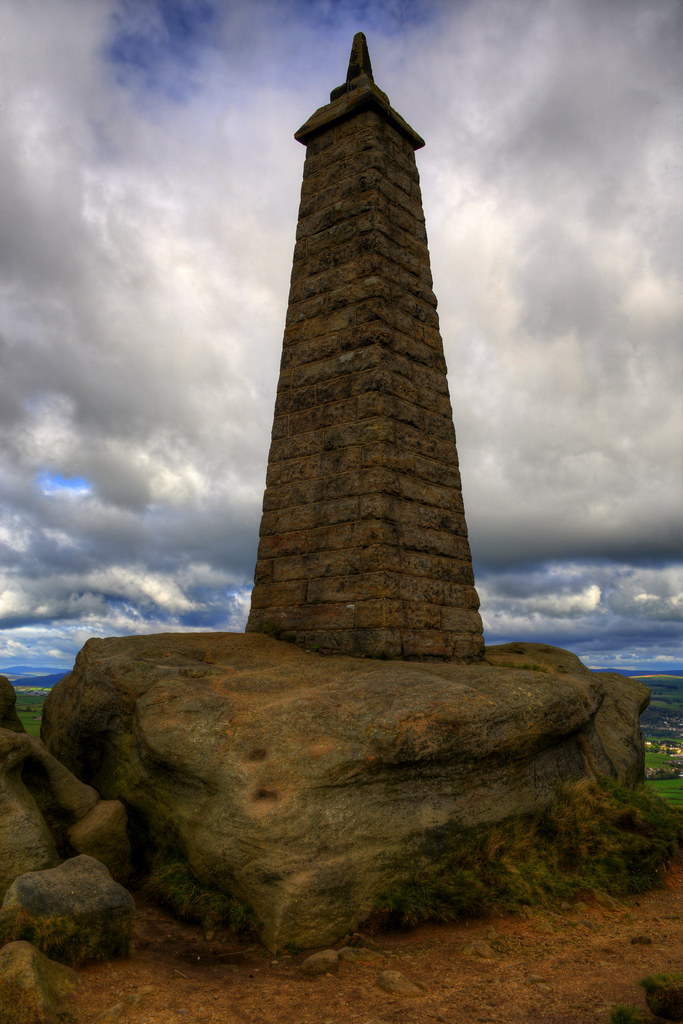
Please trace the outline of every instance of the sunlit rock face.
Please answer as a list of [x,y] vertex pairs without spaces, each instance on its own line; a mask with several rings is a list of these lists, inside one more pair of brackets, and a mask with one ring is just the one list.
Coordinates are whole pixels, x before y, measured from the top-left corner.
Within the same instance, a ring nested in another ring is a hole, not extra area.
[[239,896],[251,905],[261,923],[261,939],[273,950],[291,941],[302,947],[331,943],[357,926],[370,913],[380,892],[420,869],[440,864],[454,839],[473,829],[537,810],[550,802],[558,782],[609,775],[631,784],[643,774],[643,749],[638,720],[650,692],[640,683],[620,676],[593,674],[570,653],[540,645],[515,644],[489,649],[486,662],[476,664],[388,661],[315,654],[263,635],[214,634],[160,635],[89,641],[79,655],[73,672],[56,685],[44,706],[43,737],[55,756],[105,797],[124,801],[135,824],[131,838],[141,851],[177,851],[201,881]]

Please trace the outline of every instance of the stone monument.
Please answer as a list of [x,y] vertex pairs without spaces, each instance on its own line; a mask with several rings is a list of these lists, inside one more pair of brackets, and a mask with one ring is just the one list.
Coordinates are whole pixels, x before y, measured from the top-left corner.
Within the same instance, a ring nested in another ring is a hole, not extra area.
[[329,103],[316,111],[294,136],[307,150],[252,601],[247,630],[289,634],[297,643],[321,651],[378,656],[476,661],[482,657],[484,646],[461,491],[455,436],[414,151],[425,143],[389,104],[388,97],[375,85],[365,37],[360,32],[354,38],[346,83],[332,91]]

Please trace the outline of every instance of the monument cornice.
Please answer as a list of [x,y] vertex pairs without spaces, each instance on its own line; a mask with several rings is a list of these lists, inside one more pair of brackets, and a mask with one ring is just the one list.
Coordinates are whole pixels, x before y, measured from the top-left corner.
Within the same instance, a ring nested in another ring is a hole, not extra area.
[[315,112],[295,134],[295,139],[305,145],[318,133],[334,124],[347,119],[366,109],[375,109],[386,121],[392,125],[408,140],[415,150],[424,147],[425,141],[392,107],[386,94],[380,90],[368,76],[364,74],[342,87],[345,92],[335,97],[337,90],[333,90],[331,102],[319,108]]

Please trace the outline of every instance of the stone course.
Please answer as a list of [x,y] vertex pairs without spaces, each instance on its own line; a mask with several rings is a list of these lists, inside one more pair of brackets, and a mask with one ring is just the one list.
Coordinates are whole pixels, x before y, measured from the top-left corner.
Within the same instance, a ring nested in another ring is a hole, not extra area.
[[463,506],[453,420],[431,273],[415,152],[423,143],[374,83],[364,36],[355,38],[346,86],[333,90],[331,102],[317,111],[295,136],[307,147],[289,299],[248,631],[268,630],[291,634],[297,643],[322,650],[379,656],[475,660],[483,655],[483,640]]

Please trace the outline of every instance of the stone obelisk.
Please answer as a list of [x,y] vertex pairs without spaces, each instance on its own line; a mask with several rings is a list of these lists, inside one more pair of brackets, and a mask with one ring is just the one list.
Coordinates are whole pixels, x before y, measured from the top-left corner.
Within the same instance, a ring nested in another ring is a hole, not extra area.
[[288,308],[248,631],[272,630],[314,650],[372,656],[477,660],[484,648],[463,505],[452,413],[431,272],[415,152],[425,144],[374,83],[365,36],[355,36],[345,85],[332,90],[329,103],[317,110],[294,136],[307,148]]

